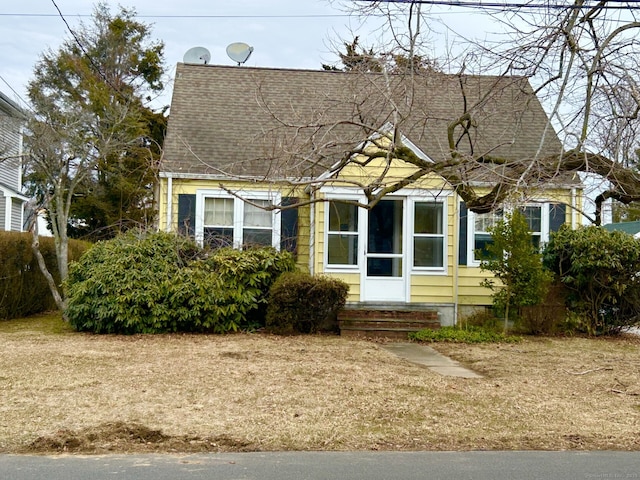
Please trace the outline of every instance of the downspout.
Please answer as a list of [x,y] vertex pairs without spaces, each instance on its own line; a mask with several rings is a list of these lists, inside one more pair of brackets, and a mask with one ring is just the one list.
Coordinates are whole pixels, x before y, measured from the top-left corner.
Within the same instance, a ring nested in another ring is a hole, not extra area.
[[312,187],[310,190],[310,222],[309,245],[309,271],[310,275],[314,275],[315,269],[315,233],[316,227],[315,223],[316,209],[315,199],[316,195],[316,190]]
[[166,232],[171,232],[172,222],[172,177],[169,173],[167,176],[167,201],[166,224]]

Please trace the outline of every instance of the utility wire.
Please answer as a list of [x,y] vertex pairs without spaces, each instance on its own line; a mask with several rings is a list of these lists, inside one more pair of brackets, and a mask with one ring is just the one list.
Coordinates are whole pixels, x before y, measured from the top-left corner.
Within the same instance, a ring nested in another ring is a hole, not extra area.
[[30,104],[24,100],[24,99],[8,82],[2,75],[0,75],[0,79],[13,93],[25,106],[31,110],[32,110],[32,108]]
[[56,3],[55,0],[51,0],[57,11],[60,17],[63,21],[74,39],[76,43],[99,75],[110,88],[124,100],[128,102],[129,100],[106,76],[102,70],[99,65],[96,64],[92,56],[88,53],[86,49],[76,34],[67,21],[65,17]]
[[471,8],[500,8],[505,10],[516,9],[577,9],[581,10],[586,9],[595,8],[603,10],[636,10],[640,9],[638,2],[630,2],[623,0],[609,0],[605,2],[577,5],[573,3],[566,4],[558,3],[536,3],[530,2],[520,3],[488,1],[457,0],[356,0],[357,2],[366,3],[394,3],[417,4],[458,7]]
[[[165,15],[141,14],[136,14],[136,18],[149,18],[153,19],[164,18],[170,19],[225,18],[279,19],[284,18],[340,18],[351,17],[351,14],[303,14],[277,15],[185,15],[169,14]],[[57,14],[39,13],[0,13],[0,16],[42,17],[57,17]],[[91,14],[71,14],[67,16],[80,17],[91,17]]]

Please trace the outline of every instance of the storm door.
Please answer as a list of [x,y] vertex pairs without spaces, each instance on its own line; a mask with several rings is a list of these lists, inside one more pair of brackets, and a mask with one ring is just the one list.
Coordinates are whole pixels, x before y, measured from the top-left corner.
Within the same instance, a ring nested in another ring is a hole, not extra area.
[[405,199],[401,198],[382,200],[375,206],[367,212],[367,233],[366,237],[364,271],[362,277],[362,300],[375,302],[382,301],[406,301],[406,293],[405,228]]

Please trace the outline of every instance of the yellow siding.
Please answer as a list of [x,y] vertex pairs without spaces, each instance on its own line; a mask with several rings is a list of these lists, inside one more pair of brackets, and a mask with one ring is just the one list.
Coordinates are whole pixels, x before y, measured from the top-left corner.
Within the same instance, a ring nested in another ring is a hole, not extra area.
[[347,300],[349,302],[358,302],[360,299],[360,273],[327,273],[326,276],[339,279],[345,282],[349,285],[349,292]]
[[460,304],[467,305],[489,305],[492,303],[491,292],[488,288],[479,285],[485,279],[493,276],[488,272],[484,272],[478,267],[474,267],[460,266],[458,280],[458,300]]
[[453,278],[450,274],[446,276],[442,275],[411,275],[411,302],[420,303],[452,303],[454,294],[453,287]]

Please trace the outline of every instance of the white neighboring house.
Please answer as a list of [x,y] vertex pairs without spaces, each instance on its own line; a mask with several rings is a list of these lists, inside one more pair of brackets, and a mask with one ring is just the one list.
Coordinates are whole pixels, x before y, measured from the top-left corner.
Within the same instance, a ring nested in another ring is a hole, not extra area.
[[23,132],[27,118],[24,112],[16,103],[0,92],[0,231],[25,231],[25,208],[28,198],[21,194],[22,188],[22,174]]
[[640,221],[632,221],[628,222],[610,223],[602,226],[609,231],[622,231],[631,235],[636,239],[640,239]]

